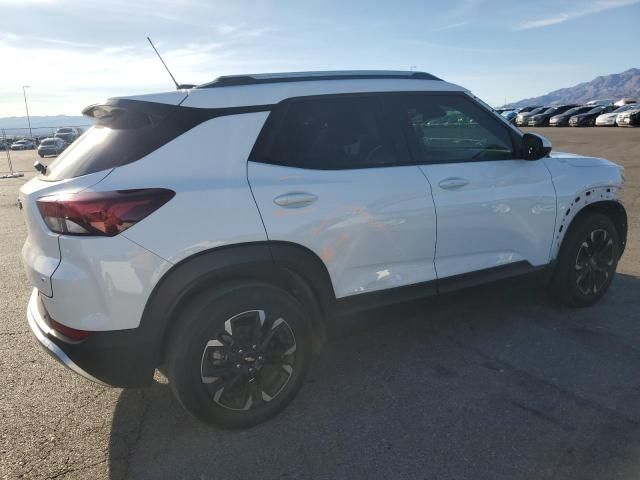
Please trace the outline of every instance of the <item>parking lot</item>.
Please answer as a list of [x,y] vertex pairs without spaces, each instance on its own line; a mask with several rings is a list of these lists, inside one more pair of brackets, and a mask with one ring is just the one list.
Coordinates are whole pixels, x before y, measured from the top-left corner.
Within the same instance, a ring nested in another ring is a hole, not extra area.
[[[629,216],[629,242],[610,293],[593,308],[574,310],[556,307],[537,284],[529,280],[504,282],[451,294],[440,298],[336,320],[345,326],[336,333],[314,365],[308,383],[287,410],[273,420],[247,431],[224,431],[207,428],[188,417],[173,398],[165,380],[158,373],[154,387],[144,390],[110,389],[95,385],[65,370],[40,349],[28,329],[24,314],[31,289],[21,267],[20,250],[26,234],[21,212],[16,207],[17,190],[33,174],[34,151],[11,152],[14,167],[25,172],[25,179],[0,179],[0,478],[35,478],[358,479],[362,478],[399,479],[638,479],[640,467],[640,129],[618,128],[530,128],[552,139],[555,150],[602,156],[625,165],[626,184],[623,197]],[[0,152],[0,174],[6,173],[5,152]]]

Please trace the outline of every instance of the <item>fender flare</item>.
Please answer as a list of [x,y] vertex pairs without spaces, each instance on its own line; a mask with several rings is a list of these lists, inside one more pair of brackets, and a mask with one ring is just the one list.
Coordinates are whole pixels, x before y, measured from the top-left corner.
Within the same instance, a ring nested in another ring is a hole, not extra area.
[[627,212],[623,205],[617,197],[619,187],[611,186],[601,186],[587,189],[575,195],[574,200],[570,202],[556,225],[556,230],[552,249],[551,260],[554,261],[558,256],[567,233],[575,224],[576,219],[590,212],[597,212],[605,214],[611,218],[618,231],[620,239],[620,257],[626,248],[628,225]]
[[291,293],[309,308],[315,335],[314,350],[319,350],[325,338],[324,320],[336,300],[329,274],[324,264],[316,254],[305,247],[294,243],[265,241],[223,246],[197,253],[174,265],[157,283],[148,299],[138,328],[140,334],[148,338],[152,347],[148,359],[153,369],[162,363],[166,343],[170,337],[171,329],[178,325],[176,319],[181,308],[190,297],[223,281],[248,279],[265,281],[277,285]]

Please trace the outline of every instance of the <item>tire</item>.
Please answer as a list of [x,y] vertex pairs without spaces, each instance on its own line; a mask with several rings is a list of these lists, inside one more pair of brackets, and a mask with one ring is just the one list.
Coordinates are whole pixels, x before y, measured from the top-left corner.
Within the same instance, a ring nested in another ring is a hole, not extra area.
[[618,233],[611,219],[603,214],[595,213],[589,213],[575,220],[563,242],[558,256],[556,269],[550,285],[552,295],[556,300],[565,305],[575,307],[582,307],[591,305],[598,301],[607,291],[613,279],[620,254],[620,245]]
[[255,282],[242,282],[207,291],[191,300],[181,313],[178,328],[173,332],[166,358],[166,376],[175,395],[183,407],[196,418],[210,425],[225,428],[244,428],[253,426],[274,416],[288,405],[304,383],[312,357],[312,332],[309,319],[300,303],[285,291],[268,284]]

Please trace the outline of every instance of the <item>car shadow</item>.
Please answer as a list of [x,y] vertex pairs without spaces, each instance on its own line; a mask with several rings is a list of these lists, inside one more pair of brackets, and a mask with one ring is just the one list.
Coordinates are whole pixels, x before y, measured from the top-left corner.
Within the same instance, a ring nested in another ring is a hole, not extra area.
[[430,300],[381,309],[341,319],[324,352],[316,359],[307,383],[292,404],[274,419],[247,431],[224,431],[202,425],[183,412],[161,375],[149,390],[122,390],[113,419],[109,450],[110,478],[262,478],[476,478],[605,478],[613,471],[621,478],[632,475],[640,457],[640,321],[640,278],[619,273],[604,300],[587,309],[567,309],[556,306],[534,280],[518,279],[461,291]]

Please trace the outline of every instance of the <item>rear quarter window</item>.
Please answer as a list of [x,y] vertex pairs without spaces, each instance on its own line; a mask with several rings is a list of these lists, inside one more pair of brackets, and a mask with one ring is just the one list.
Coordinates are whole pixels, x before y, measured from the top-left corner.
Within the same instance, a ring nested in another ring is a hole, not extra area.
[[181,107],[154,104],[150,106],[145,102],[129,102],[125,108],[104,105],[102,115],[97,120],[97,124],[88,130],[74,142],[53,162],[47,168],[47,172],[40,177],[44,180],[57,181],[80,176],[125,165],[137,161],[188,130],[201,121],[200,117],[182,114]]

